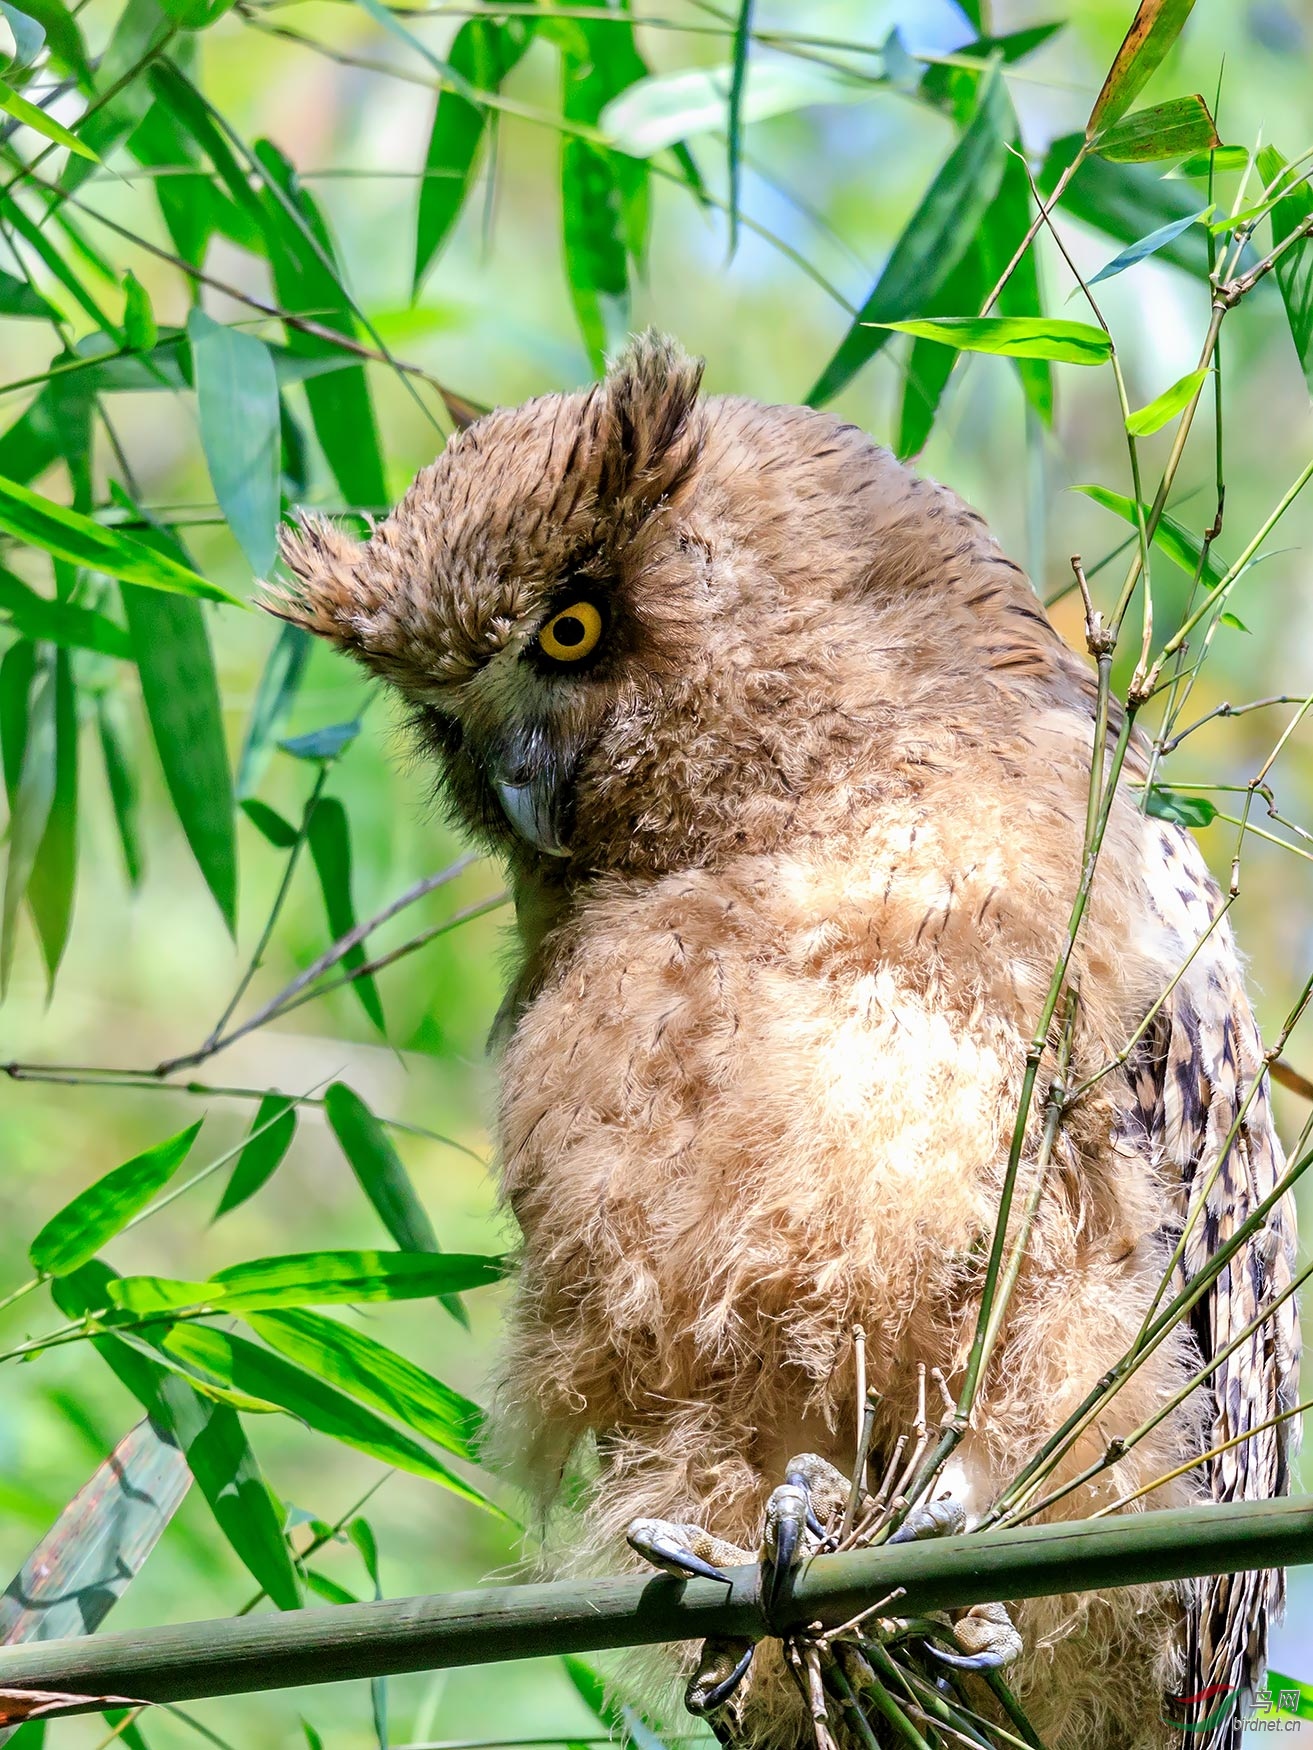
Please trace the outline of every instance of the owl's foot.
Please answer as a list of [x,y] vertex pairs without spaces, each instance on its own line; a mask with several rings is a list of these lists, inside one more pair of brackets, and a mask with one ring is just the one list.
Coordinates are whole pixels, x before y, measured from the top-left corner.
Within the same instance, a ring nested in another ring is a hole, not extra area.
[[962,1652],[950,1652],[927,1641],[927,1648],[938,1660],[961,1670],[979,1672],[997,1670],[1013,1662],[1023,1651],[1023,1641],[1003,1603],[983,1603],[970,1608],[952,1623],[952,1633]]
[[725,1581],[724,1568],[745,1565],[753,1560],[750,1553],[716,1536],[696,1524],[655,1519],[637,1519],[629,1525],[625,1536],[629,1546],[654,1566],[677,1577],[699,1577]]

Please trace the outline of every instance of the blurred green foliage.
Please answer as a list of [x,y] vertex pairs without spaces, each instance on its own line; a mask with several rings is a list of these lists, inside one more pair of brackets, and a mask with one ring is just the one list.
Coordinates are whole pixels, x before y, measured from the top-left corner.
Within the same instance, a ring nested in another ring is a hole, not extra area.
[[[1313,11],[1305,0],[1202,0],[1139,104],[1205,96],[1146,122],[1103,100],[1110,149],[1072,166],[1131,5],[881,4],[405,5],[340,0],[5,0],[0,95],[0,726],[9,817],[0,944],[2,1059],[63,1068],[3,1084],[7,1225],[0,1298],[41,1267],[78,1272],[0,1313],[7,1350],[111,1302],[110,1273],[203,1283],[244,1260],[375,1250],[426,1292],[320,1315],[292,1297],[250,1315],[261,1344],[180,1324],[175,1347],[108,1334],[5,1365],[0,1433],[0,1561],[11,1571],[149,1402],[191,1454],[200,1433],[241,1472],[245,1513],[216,1508],[225,1474],[203,1474],[113,1617],[123,1627],[238,1610],[259,1583],[281,1602],[457,1588],[508,1568],[522,1547],[510,1522],[461,1496],[482,1493],[516,1511],[473,1445],[504,1290],[462,1292],[461,1261],[514,1247],[487,1173],[490,1080],[482,1045],[499,1000],[505,914],[496,870],[461,856],[381,702],[340,659],[239,606],[272,563],[278,515],[301,504],[356,517],[382,514],[468,410],[583,381],[631,329],[651,322],[706,356],[711,390],[828,403],[960,490],[1024,562],[1075,645],[1085,635],[1067,556],[1080,553],[1105,614],[1116,600],[1135,495],[1114,379],[1040,346],[1009,360],[866,324],[976,316],[1029,230],[1035,200],[1067,178],[1057,220],[1068,259],[1043,234],[1006,284],[996,316],[1092,324],[1073,274],[1099,281],[1151,492],[1184,406],[1204,394],[1153,556],[1155,649],[1179,627],[1223,477],[1226,515],[1203,561],[1221,577],[1311,455],[1313,245],[1297,246],[1227,322],[1207,381],[1193,380],[1209,315],[1208,271],[1242,222],[1255,227],[1240,269],[1306,224]],[[355,1745],[598,1732],[587,1675],[545,1663],[205,1704],[127,1726],[125,1743],[279,1745]],[[1313,691],[1313,615],[1305,554],[1313,510],[1299,499],[1213,621],[1183,727],[1223,704]],[[1275,1033],[1313,961],[1309,884],[1313,775],[1301,726],[1268,776],[1276,800],[1243,834],[1237,923],[1266,1031]],[[1212,719],[1158,768],[1158,807],[1198,826],[1222,881],[1230,878],[1240,798],[1295,708]],[[1274,1664],[1313,1673],[1313,1589],[1298,1575]],[[100,1744],[112,1727],[96,1717],[47,1727],[56,1750]],[[1114,674],[1124,691],[1139,646],[1137,594]],[[347,934],[419,886],[427,889],[358,943]],[[290,1415],[249,1414],[249,1398],[282,1390]],[[190,1172],[209,1167],[209,1187],[171,1200]],[[1203,110],[1227,147],[1209,166]],[[1213,382],[1221,379],[1224,435],[1212,437]],[[1313,1050],[1296,1031],[1290,1061],[1313,1070]],[[1308,1110],[1279,1094],[1289,1135]],[[186,1366],[221,1390],[196,1396]]]

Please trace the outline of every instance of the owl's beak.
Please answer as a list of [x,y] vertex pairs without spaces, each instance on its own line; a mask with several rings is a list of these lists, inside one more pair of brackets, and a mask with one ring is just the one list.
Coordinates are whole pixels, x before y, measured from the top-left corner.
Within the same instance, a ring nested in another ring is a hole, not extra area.
[[540,852],[557,857],[568,857],[571,850],[560,841],[555,818],[556,792],[545,773],[525,783],[513,783],[495,779],[495,787],[506,816],[519,836]]

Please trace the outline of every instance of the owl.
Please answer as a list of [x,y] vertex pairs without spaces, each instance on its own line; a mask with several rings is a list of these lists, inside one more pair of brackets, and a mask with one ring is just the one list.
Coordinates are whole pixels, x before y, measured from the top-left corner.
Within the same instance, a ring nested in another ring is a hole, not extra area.
[[[506,864],[515,899],[518,965],[497,1026],[499,1176],[522,1246],[501,1391],[503,1436],[543,1510],[567,1494],[561,1560],[581,1571],[620,1564],[635,1520],[751,1550],[792,1454],[851,1469],[856,1334],[875,1408],[868,1477],[887,1469],[923,1408],[927,1377],[956,1393],[972,1338],[1028,1052],[1078,888],[1096,697],[1087,663],[1063,645],[1023,574],[961,500],[828,413],[700,394],[700,365],[651,334],[632,343],[601,383],[488,414],[456,437],[363,543],[315,517],[284,533],[285,582],[269,586],[267,606],[346,651],[401,694],[455,821]],[[1018,1192],[1039,1199],[1022,1266],[972,1422],[942,1482],[959,1523],[973,1523],[1136,1337],[1184,1231],[1183,1270],[1192,1274],[1273,1187],[1284,1166],[1267,1105],[1265,1063],[1218,893],[1191,838],[1140,807],[1143,754],[1132,741],[1071,966],[1070,1100],[1037,1184],[1042,1101],[1034,1103]],[[1143,1587],[1019,1603],[1008,1679],[1049,1750],[1130,1750],[1175,1742],[1162,1697],[1257,1680],[1280,1577],[1242,1574],[1185,1588]],[[1122,1460],[1049,1507],[1049,1517],[1085,1517],[1291,1406],[1295,1360],[1293,1303],[1243,1333],[1291,1280],[1292,1214],[1286,1203],[1112,1401],[1050,1480],[1057,1487],[1182,1397]],[[1288,1486],[1284,1423],[1153,1489],[1128,1510],[1278,1494]],[[754,1746],[811,1741],[797,1689],[765,1654],[733,1703],[735,1733]],[[1238,1745],[1234,1717],[1189,1742]],[[1202,1388],[1181,1387],[1227,1349]]]

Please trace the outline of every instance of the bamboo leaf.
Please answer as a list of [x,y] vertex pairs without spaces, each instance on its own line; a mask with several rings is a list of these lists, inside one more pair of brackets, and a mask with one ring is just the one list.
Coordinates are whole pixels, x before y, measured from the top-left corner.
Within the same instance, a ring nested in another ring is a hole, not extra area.
[[39,1542],[0,1597],[0,1643],[11,1646],[25,1642],[93,1634],[138,1573],[185,1496],[191,1479],[181,1454],[143,1420],[126,1435],[59,1516],[54,1526]]
[[172,1328],[163,1340],[164,1349],[238,1389],[275,1404],[314,1429],[386,1463],[429,1480],[490,1511],[499,1511],[476,1490],[413,1440],[363,1406],[292,1363],[233,1334],[189,1323]]
[[123,327],[126,343],[129,348],[149,353],[158,343],[158,328],[149,293],[129,270],[124,276],[125,305]]
[[259,338],[215,321],[197,307],[190,314],[187,325],[206,462],[218,503],[257,578],[272,570],[277,550],[276,534],[279,511],[280,408],[278,383],[269,351]]
[[1119,120],[1170,49],[1192,10],[1194,0],[1140,0],[1135,17],[1117,53],[1092,110],[1086,129],[1086,139],[1091,140]]
[[0,528],[14,537],[73,564],[84,566],[151,590],[244,605],[219,586],[209,582],[184,565],[140,541],[45,498],[12,479],[0,478]]
[[244,1203],[266,1184],[283,1160],[295,1135],[297,1120],[295,1103],[287,1096],[271,1092],[262,1098],[251,1126],[251,1136],[239,1155],[214,1213],[214,1221]]
[[849,331],[807,395],[808,404],[819,407],[839,393],[856,374],[888,341],[888,323],[910,316],[937,293],[962,258],[999,189],[1006,159],[1010,125],[1007,98],[996,70],[985,75],[974,115],[898,240],[880,276]]
[[[605,105],[598,119],[600,128],[618,151],[647,159],[661,150],[705,132],[726,127],[734,73],[732,62],[719,66],[648,75],[635,82]],[[819,106],[868,100],[879,91],[879,82],[848,76],[812,62],[757,60],[748,66],[741,101],[741,126],[782,114]]]
[[6,21],[14,41],[15,52],[11,65],[21,69],[31,66],[45,45],[46,33],[41,23],[5,0],[0,0],[0,14]]
[[297,843],[299,836],[298,830],[274,809],[253,798],[246,798],[240,804],[242,811],[267,841],[276,848],[287,850]]
[[1203,95],[1193,94],[1130,114],[1098,135],[1091,149],[1102,157],[1117,162],[1146,162],[1183,156],[1200,150],[1209,151],[1222,145]]
[[1162,785],[1154,784],[1145,795],[1145,810],[1148,814],[1188,828],[1199,828],[1209,825],[1216,816],[1217,810],[1214,804],[1206,798],[1189,796]]
[[[1192,578],[1197,573],[1203,551],[1202,541],[1164,513],[1154,534],[1153,544]],[[1138,527],[1136,511],[1133,499],[1098,485],[1083,484],[1071,487],[1120,517],[1132,527]],[[1211,550],[1203,562],[1202,578],[1210,587],[1215,587],[1225,575],[1225,569]],[[1147,507],[1143,507],[1143,514],[1147,524],[1149,512]]]
[[129,756],[121,702],[117,697],[101,692],[96,699],[97,724],[109,791],[129,883],[134,888],[140,884],[144,868],[144,858],[138,816],[137,781]]
[[1207,207],[1157,228],[1125,249],[1089,279],[1088,284],[1093,285],[1117,275],[1166,247],[1196,224],[1207,219],[1214,209],[1211,203]]
[[[1196,216],[1194,192],[1166,179],[1144,166],[1112,163],[1093,154],[1085,158],[1063,192],[1060,209],[1081,222],[1103,231],[1120,243],[1132,245],[1186,217],[1191,222],[1170,238],[1154,245],[1166,261],[1192,274],[1205,277],[1208,271],[1207,240],[1192,228]],[[1049,198],[1083,144],[1081,135],[1071,134],[1052,142],[1037,179],[1042,193]]]
[[66,945],[71,924],[77,869],[78,825],[78,709],[71,662],[67,651],[60,649],[53,653],[55,742],[53,787],[47,820],[32,869],[28,898],[45,961],[51,989]]
[[262,1259],[225,1268],[203,1283],[146,1275],[125,1276],[109,1283],[112,1306],[138,1317],[211,1305],[226,1312],[327,1304],[433,1298],[498,1281],[505,1273],[505,1261],[478,1255],[364,1251],[308,1252]]
[[1147,405],[1132,413],[1126,420],[1127,432],[1136,437],[1152,435],[1184,409],[1196,396],[1210,373],[1206,367],[1181,378]]
[[[352,860],[349,825],[344,806],[335,798],[321,798],[313,808],[307,826],[307,841],[320,885],[331,936],[336,941],[356,927],[356,916],[352,892]],[[354,977],[351,985],[367,1016],[382,1034],[387,1032],[380,996],[372,973]],[[355,972],[367,961],[363,943],[356,943],[342,958],[340,964],[347,973]]]
[[737,246],[739,219],[740,166],[742,143],[743,111],[752,32],[753,0],[740,0],[734,33],[732,66],[727,111],[727,144],[729,253],[732,258]]
[[204,1121],[200,1120],[116,1167],[70,1201],[46,1223],[29,1248],[28,1255],[33,1267],[44,1275],[61,1276],[69,1274],[94,1257],[95,1253],[159,1192],[184,1161]]
[[143,699],[168,790],[196,862],[231,932],[235,929],[237,882],[234,804],[218,684],[206,625],[198,603],[125,585],[123,599],[136,654]]
[[879,327],[898,332],[906,332],[959,350],[1097,366],[1111,356],[1111,343],[1104,331],[1087,324],[1050,318],[946,317],[937,319],[917,319],[880,323]]
[[[1277,263],[1274,271],[1283,302],[1292,339],[1308,385],[1313,391],[1313,236],[1306,236],[1304,240],[1289,247]],[[1285,190],[1273,204],[1271,211],[1272,242],[1275,249],[1313,218],[1313,190],[1306,181],[1301,179]],[[1258,166],[1266,187],[1272,185],[1286,168],[1285,161],[1275,148],[1267,147],[1259,151]]]
[[341,1321],[310,1311],[246,1312],[245,1318],[261,1339],[292,1361],[462,1458],[475,1460],[484,1415],[477,1405],[388,1347]]
[[60,321],[60,313],[30,283],[0,270],[0,314],[8,317],[37,319],[45,321]]
[[310,650],[311,636],[304,628],[284,622],[280,627],[266,659],[259,683],[239,761],[235,792],[238,800],[244,804],[257,789],[275,744],[285,728],[303,677]]
[[37,652],[33,642],[21,639],[11,644],[0,661],[0,751],[3,757],[3,775],[7,806],[12,814],[20,780],[29,722],[29,701],[36,672]]
[[[1274,1698],[1276,1717],[1313,1720],[1313,1685],[1269,1670],[1266,1675],[1267,1693]],[[1254,1712],[1261,1714],[1259,1709],[1255,1708]]]
[[296,758],[311,761],[335,760],[357,737],[362,726],[357,718],[350,721],[331,725],[299,736],[278,741],[281,750]]
[[24,638],[55,644],[65,648],[87,649],[119,659],[132,660],[131,639],[125,629],[98,611],[43,596],[8,571],[0,567],[0,609],[8,618],[10,625]]
[[0,81],[0,109],[55,144],[63,146],[80,157],[95,163],[100,163],[99,155],[65,127],[41,109]]
[[[415,261],[412,282],[413,295],[417,295],[424,277],[451,232],[468,195],[477,170],[488,121],[488,108],[446,85],[438,93],[425,159],[426,175],[421,179],[416,221]],[[470,18],[458,29],[449,54],[450,64],[478,91],[496,92],[523,55],[531,39],[533,20]]]
[[[13,788],[8,836],[9,845],[0,928],[0,998],[7,992],[16,945],[17,922],[22,901],[28,891],[38,852],[50,817],[56,786],[57,741],[55,676],[51,664],[38,660],[31,676],[30,689],[24,696],[25,716],[17,778]],[[7,725],[7,747],[17,733],[15,725]]]

